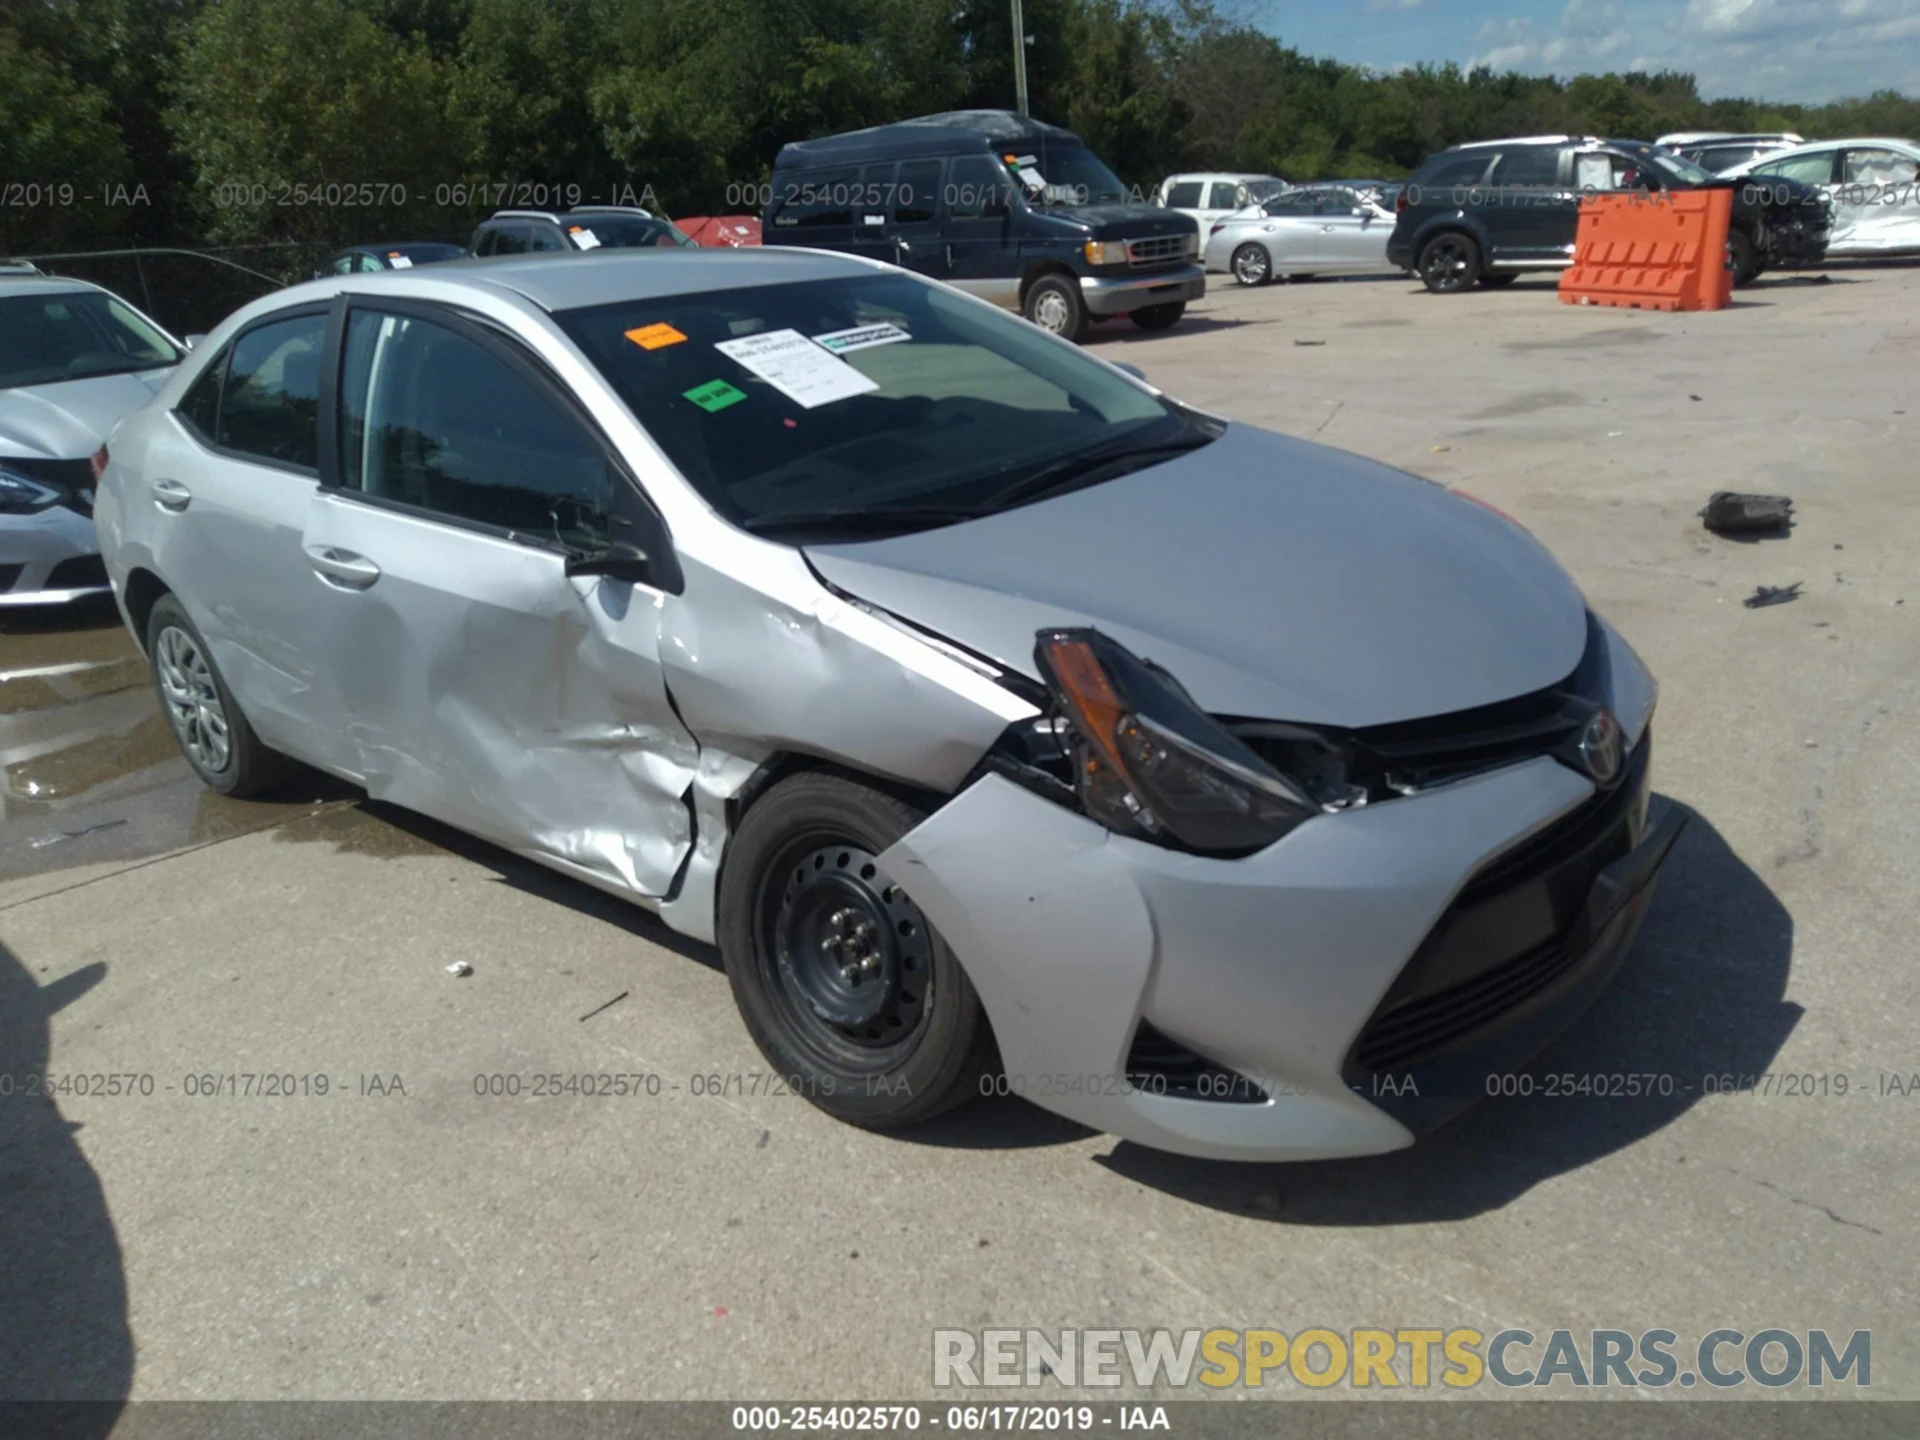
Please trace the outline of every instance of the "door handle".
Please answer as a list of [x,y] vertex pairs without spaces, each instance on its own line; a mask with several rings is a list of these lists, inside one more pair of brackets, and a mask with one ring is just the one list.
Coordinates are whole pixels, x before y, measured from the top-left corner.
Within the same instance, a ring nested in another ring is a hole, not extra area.
[[186,510],[191,501],[191,491],[180,482],[169,479],[160,479],[153,482],[151,489],[156,505],[164,510],[176,513]]
[[321,580],[335,588],[357,591],[368,589],[380,578],[382,572],[379,566],[370,560],[353,552],[327,546],[310,546],[306,548],[312,568]]

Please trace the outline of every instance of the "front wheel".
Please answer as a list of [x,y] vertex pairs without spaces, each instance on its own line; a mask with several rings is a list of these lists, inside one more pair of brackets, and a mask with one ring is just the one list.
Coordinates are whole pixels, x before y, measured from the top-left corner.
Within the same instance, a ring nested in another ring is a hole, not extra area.
[[925,817],[895,796],[836,774],[804,773],[778,783],[749,810],[729,845],[720,887],[718,939],[736,1003],[758,1048],[791,1088],[840,1120],[875,1130],[920,1123],[977,1094],[992,1057],[991,1033],[979,997],[951,950],[877,858]]
[[1168,329],[1177,324],[1184,314],[1185,302],[1174,302],[1141,309],[1129,312],[1129,317],[1136,326],[1146,331],[1159,331]]
[[1054,274],[1042,276],[1028,290],[1022,307],[1025,318],[1047,332],[1077,343],[1083,336],[1087,323],[1087,311],[1078,283],[1073,277]]
[[1759,257],[1758,248],[1750,234],[1741,230],[1733,230],[1729,233],[1727,245],[1727,264],[1732,273],[1734,286],[1743,286],[1757,278],[1763,266]]
[[1433,238],[1422,248],[1417,267],[1423,282],[1430,292],[1438,294],[1462,293],[1472,289],[1480,278],[1480,251],[1473,238],[1459,233],[1446,233]]
[[1230,261],[1230,267],[1236,282],[1243,286],[1256,287],[1268,284],[1272,278],[1272,267],[1271,258],[1265,247],[1257,243],[1250,242],[1241,245],[1233,251]]

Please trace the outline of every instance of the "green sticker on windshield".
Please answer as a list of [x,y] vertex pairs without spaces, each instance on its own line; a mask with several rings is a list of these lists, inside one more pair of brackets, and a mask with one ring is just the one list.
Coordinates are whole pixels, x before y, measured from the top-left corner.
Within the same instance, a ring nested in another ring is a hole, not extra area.
[[682,393],[684,397],[708,412],[718,412],[746,398],[746,394],[725,380],[717,379]]

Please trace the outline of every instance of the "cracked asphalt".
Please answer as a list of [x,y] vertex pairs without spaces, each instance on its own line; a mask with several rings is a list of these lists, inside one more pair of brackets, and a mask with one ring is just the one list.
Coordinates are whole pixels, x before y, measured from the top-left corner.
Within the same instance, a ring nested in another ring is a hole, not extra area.
[[[851,1131],[794,1098],[725,1081],[762,1072],[714,956],[623,904],[319,778],[245,805],[203,793],[179,761],[112,610],[0,618],[0,1085],[0,1362],[0,1393],[108,1398],[931,1398],[934,1327],[1594,1328],[1873,1331],[1873,1396],[1920,1398],[1913,1193],[1920,1180],[1920,741],[1919,266],[1764,279],[1722,314],[1668,315],[1559,306],[1549,280],[1439,299],[1398,278],[1214,291],[1169,334],[1102,326],[1089,343],[1198,406],[1357,451],[1473,492],[1534,530],[1660,677],[1655,786],[1692,814],[1636,951],[1610,993],[1535,1068],[1535,1076],[1629,1073],[1671,1077],[1666,1094],[1490,1100],[1412,1150],[1360,1162],[1244,1167],[1171,1158],[1083,1131],[1015,1100],[986,1101],[905,1137]],[[1721,488],[1792,494],[1798,523],[1789,538],[1741,544],[1705,533],[1696,513]],[[507,1096],[505,1076],[640,1075],[627,1097]],[[120,1076],[122,1093],[25,1098],[22,1076]],[[1740,603],[1758,586],[1801,583],[1798,599],[1756,611]],[[237,1075],[274,1076],[275,1095],[235,1093]]]

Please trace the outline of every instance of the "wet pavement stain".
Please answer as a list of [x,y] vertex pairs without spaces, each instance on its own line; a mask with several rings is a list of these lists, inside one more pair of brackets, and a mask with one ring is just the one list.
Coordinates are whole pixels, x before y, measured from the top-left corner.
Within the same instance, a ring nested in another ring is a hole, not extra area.
[[430,839],[392,823],[358,804],[336,804],[304,813],[286,821],[275,831],[275,842],[330,844],[338,852],[383,859],[448,853],[446,848]]

